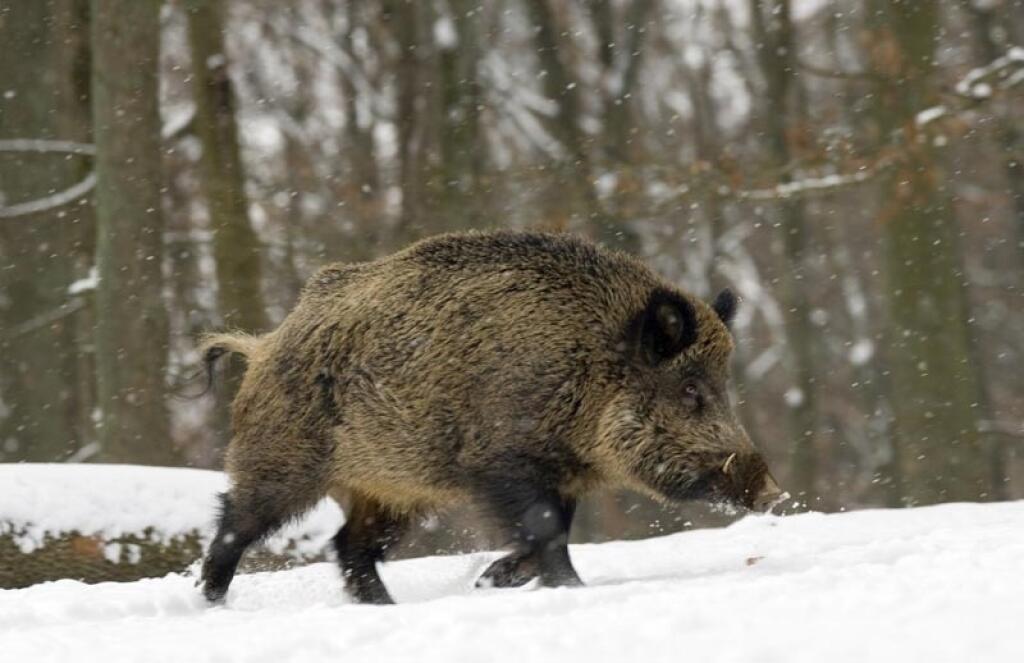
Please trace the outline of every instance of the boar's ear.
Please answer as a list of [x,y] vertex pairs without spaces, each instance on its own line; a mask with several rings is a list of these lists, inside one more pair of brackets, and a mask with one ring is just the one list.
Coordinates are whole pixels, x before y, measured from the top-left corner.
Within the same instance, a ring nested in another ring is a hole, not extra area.
[[713,308],[726,327],[731,328],[732,323],[738,306],[738,299],[731,289],[726,288],[717,295],[712,304]]
[[652,294],[640,321],[640,336],[639,340],[641,352],[652,363],[657,364],[674,357],[695,341],[697,336],[697,328],[696,317],[693,306],[683,298],[673,293],[662,290],[656,290]]

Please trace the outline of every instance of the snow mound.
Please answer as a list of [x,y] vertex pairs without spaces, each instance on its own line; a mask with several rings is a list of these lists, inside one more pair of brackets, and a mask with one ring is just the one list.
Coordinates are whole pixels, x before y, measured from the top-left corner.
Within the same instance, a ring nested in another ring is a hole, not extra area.
[[[109,541],[127,534],[162,542],[198,533],[205,543],[211,537],[218,494],[228,488],[227,476],[220,472],[193,469],[93,464],[0,464],[0,534],[11,534],[22,553],[29,553],[43,545],[47,536],[54,538],[71,531]],[[271,552],[281,553],[290,544],[298,555],[317,555],[344,520],[334,501],[325,500],[302,521],[284,528],[266,543]]]
[[338,661],[587,661],[752,661],[769,663],[899,661],[1015,663],[1024,660],[1024,502],[994,504],[953,504],[905,510],[875,510],[833,515],[751,516],[723,529],[693,531],[645,541],[573,546],[571,552],[587,587],[578,589],[475,590],[472,583],[495,555],[491,553],[397,561],[383,565],[382,574],[400,605],[386,607],[354,605],[343,595],[341,578],[332,564],[317,564],[285,571],[238,576],[225,607],[209,608],[200,600],[192,578],[176,575],[134,582],[87,585],[67,580],[0,592],[0,650],[9,661]]

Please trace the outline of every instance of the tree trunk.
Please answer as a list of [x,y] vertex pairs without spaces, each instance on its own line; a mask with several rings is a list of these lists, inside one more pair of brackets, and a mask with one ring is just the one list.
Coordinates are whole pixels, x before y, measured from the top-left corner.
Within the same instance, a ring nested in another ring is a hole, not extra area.
[[92,0],[92,91],[97,179],[96,199],[97,229],[96,261],[99,279],[96,297],[96,342],[101,458],[107,461],[173,465],[182,458],[171,442],[165,380],[168,346],[168,323],[163,297],[163,226],[161,210],[161,128],[158,105],[159,0]]
[[[92,390],[84,378],[91,365],[86,349],[91,340],[80,333],[88,327],[88,315],[81,301],[67,292],[71,283],[88,272],[93,216],[84,198],[61,206],[0,220],[0,427],[0,461],[58,461],[68,457],[90,438],[93,426],[86,415],[92,408]],[[0,101],[0,139],[44,139],[89,142],[88,71],[88,10],[84,0],[10,3],[0,15],[0,41],[7,56],[0,58],[0,82],[7,93]],[[88,158],[57,153],[0,152],[0,208],[42,200],[83,180],[93,167]]]
[[594,175],[585,136],[580,126],[581,106],[577,82],[565,63],[564,42],[559,37],[560,32],[556,16],[547,0],[526,0],[526,9],[534,30],[536,49],[544,74],[543,81],[545,96],[558,103],[558,112],[552,124],[556,135],[567,153],[568,159],[559,171],[560,177],[555,186],[563,187],[567,184],[572,185],[573,195],[563,199],[570,205],[569,216],[573,216],[576,209],[582,212],[584,224],[597,240],[611,247],[636,252],[639,248],[638,239],[634,231],[602,210],[592,183]]
[[409,0],[386,0],[383,18],[393,35],[398,51],[395,67],[396,83],[396,117],[399,169],[399,181],[402,195],[400,218],[395,239],[400,245],[418,236],[419,226],[423,220],[423,159],[421,121],[423,102],[421,95],[422,66],[419,45],[420,6]]
[[[816,333],[811,324],[807,280],[809,232],[803,203],[798,199],[780,200],[778,207],[785,265],[780,278],[787,336],[794,375],[793,385],[787,395],[793,439],[790,490],[807,502],[817,497],[819,431],[815,357]],[[766,84],[769,111],[765,114],[768,148],[774,172],[782,173],[781,182],[790,181],[786,170],[792,158],[788,135],[802,119],[798,106],[793,103],[796,93],[794,39],[789,0],[751,0],[750,8],[756,38],[760,43],[760,64]]]
[[[213,233],[213,248],[217,274],[218,305],[222,326],[252,332],[264,331],[268,326],[262,294],[260,242],[249,221],[244,172],[239,150],[234,93],[229,75],[224,40],[224,3],[220,0],[190,0],[186,7],[193,78],[193,95],[196,106],[195,126],[202,148],[200,164],[202,188]],[[215,425],[224,448],[230,438],[230,406],[241,379],[243,368],[239,362],[228,362],[224,371],[223,384],[216,392]]]
[[611,0],[597,0],[591,4],[592,17],[599,42],[599,59],[604,72],[604,148],[612,164],[628,164],[636,162],[634,135],[635,128],[631,101],[637,84],[643,58],[643,44],[647,31],[647,24],[656,4],[656,0],[631,0],[622,17],[623,26],[618,36],[615,30],[616,22]]
[[[1004,159],[1004,169],[1008,193],[1011,199],[1012,214],[1017,240],[1017,252],[1024,275],[1024,142],[1014,122],[1020,116],[1007,118],[999,116],[995,119],[996,133]],[[997,8],[971,2],[965,3],[974,23],[975,47],[978,54],[978,65],[982,66],[991,62],[1004,55],[1009,46],[1013,45],[1012,41],[999,45],[996,35],[1005,34],[1005,26],[996,18]]]
[[934,62],[937,41],[941,31],[939,2],[932,0],[905,3],[894,0],[873,0],[867,9],[873,23],[870,34],[869,57],[878,81],[873,100],[873,113],[881,138],[886,141],[899,129],[907,136],[899,164],[884,175],[882,190],[883,208],[879,221],[883,231],[889,302],[892,392],[895,430],[905,504],[985,499],[991,490],[988,460],[976,431],[983,399],[977,367],[971,356],[971,335],[964,270],[959,250],[959,230],[946,183],[948,179],[936,150],[928,139],[915,140],[915,114],[937,102]]
[[261,332],[267,325],[261,290],[260,242],[249,222],[243,168],[240,157],[235,110],[235,98],[228,72],[224,41],[224,3],[220,0],[190,0],[187,7],[189,42],[192,65],[194,98],[196,106],[195,127],[202,146],[201,181],[214,235],[214,255],[217,267],[219,308],[224,326]]
[[[1017,253],[1019,261],[1019,288],[1024,292],[1024,142],[1016,125],[1017,117],[998,114],[994,120],[996,137],[1004,159],[1003,168],[1010,201],[1012,222],[1016,236]],[[1015,45],[1012,37],[1006,38],[1007,32],[997,17],[998,7],[985,5],[981,3],[965,2],[966,9],[972,15],[975,37],[974,44],[980,67],[988,64],[1002,56],[1009,47]],[[999,500],[1009,499],[1007,484],[1007,471],[1012,461],[1011,447],[997,435],[989,435],[993,497]],[[1018,389],[1024,389],[1024,376],[1018,372],[1015,378]],[[1004,36],[1003,42],[999,43],[998,36]],[[991,384],[986,380],[982,380],[983,385]],[[1022,353],[1018,352],[1018,362]]]
[[[346,118],[344,140],[347,145],[347,154],[343,155],[347,165],[345,176],[346,184],[342,190],[347,202],[354,207],[352,211],[360,228],[357,236],[350,236],[347,243],[353,247],[349,252],[349,259],[364,260],[373,257],[372,247],[376,246],[382,234],[380,226],[384,212],[383,195],[373,132],[375,120],[370,99],[359,99],[363,93],[354,83],[350,72],[339,72],[338,77],[344,100]],[[346,30],[340,37],[342,49],[356,62],[356,33],[367,28],[361,23],[360,4],[348,2],[344,8],[346,15]]]
[[481,148],[480,121],[481,92],[476,68],[480,58],[478,41],[479,13],[472,10],[475,3],[465,0],[450,0],[450,6],[454,43],[440,43],[439,61],[441,90],[440,181],[440,213],[454,228],[463,229],[480,226],[482,221],[480,192],[477,180],[483,169],[483,152]]

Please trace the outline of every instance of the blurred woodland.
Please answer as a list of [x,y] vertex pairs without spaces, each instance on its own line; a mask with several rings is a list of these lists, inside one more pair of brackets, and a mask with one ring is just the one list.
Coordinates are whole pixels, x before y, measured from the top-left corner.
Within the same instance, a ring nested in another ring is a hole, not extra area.
[[[218,468],[228,432],[227,404],[242,366],[231,367],[211,396],[198,399],[196,336],[212,329],[269,330],[289,311],[306,276],[325,262],[370,260],[428,235],[456,229],[506,227],[570,230],[641,256],[667,279],[706,298],[728,284],[743,297],[736,330],[735,384],[740,413],[782,484],[808,509],[1024,498],[1024,0],[290,0],[0,0],[0,461],[118,462]],[[643,535],[702,522],[696,509],[658,506],[632,495],[604,495],[582,508],[576,539]]]

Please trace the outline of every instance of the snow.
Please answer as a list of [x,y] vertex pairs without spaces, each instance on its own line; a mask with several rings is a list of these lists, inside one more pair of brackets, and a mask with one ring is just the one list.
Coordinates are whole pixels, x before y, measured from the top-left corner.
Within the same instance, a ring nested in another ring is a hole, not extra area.
[[68,286],[67,293],[70,295],[76,295],[95,290],[98,286],[99,282],[98,271],[96,266],[91,266],[86,277],[76,280]]
[[[47,535],[55,536],[71,531],[108,540],[129,534],[164,542],[196,532],[206,541],[210,538],[216,506],[216,495],[228,486],[224,473],[191,469],[92,464],[0,464],[0,534],[11,533],[20,549],[27,553],[42,545]],[[281,552],[292,542],[298,555],[314,555],[321,551],[343,522],[341,511],[333,501],[325,500],[301,522],[288,526],[266,544],[271,551]]]
[[872,169],[863,168],[855,172],[844,174],[831,174],[818,177],[814,176],[803,177],[791,182],[786,182],[770,188],[735,192],[739,198],[749,200],[770,200],[790,197],[808,192],[825,191],[866,181],[872,177],[877,171]]
[[[958,94],[977,99],[986,99],[992,95],[992,86],[982,81],[1011,67],[1024,64],[1024,48],[1015,46],[1008,49],[1004,55],[983,66],[972,69],[956,84],[955,89]],[[1020,75],[1024,68],[1005,76],[998,87],[1005,90],[1019,84],[1021,80]]]
[[458,36],[453,21],[448,16],[442,16],[435,21],[433,27],[433,31],[435,43],[443,50],[453,50],[458,44]]
[[858,366],[866,364],[874,354],[874,345],[870,339],[863,338],[856,341],[851,347],[849,351],[849,359],[852,364]]
[[949,111],[945,105],[937,105],[918,112],[915,117],[915,123],[920,128],[926,126],[947,115]]
[[343,595],[340,576],[331,564],[317,564],[285,571],[238,576],[225,606],[210,608],[201,601],[190,577],[175,575],[129,583],[83,584],[67,580],[0,592],[0,650],[7,661],[378,661],[644,661],[861,662],[865,661],[998,662],[1024,661],[1024,572],[1024,502],[993,504],[952,504],[905,510],[871,510],[831,515],[750,516],[724,529],[699,530],[644,541],[572,546],[572,554],[587,588],[571,589],[474,590],[471,586],[495,553],[404,560],[383,565],[382,575],[400,604],[386,607],[354,605]]

